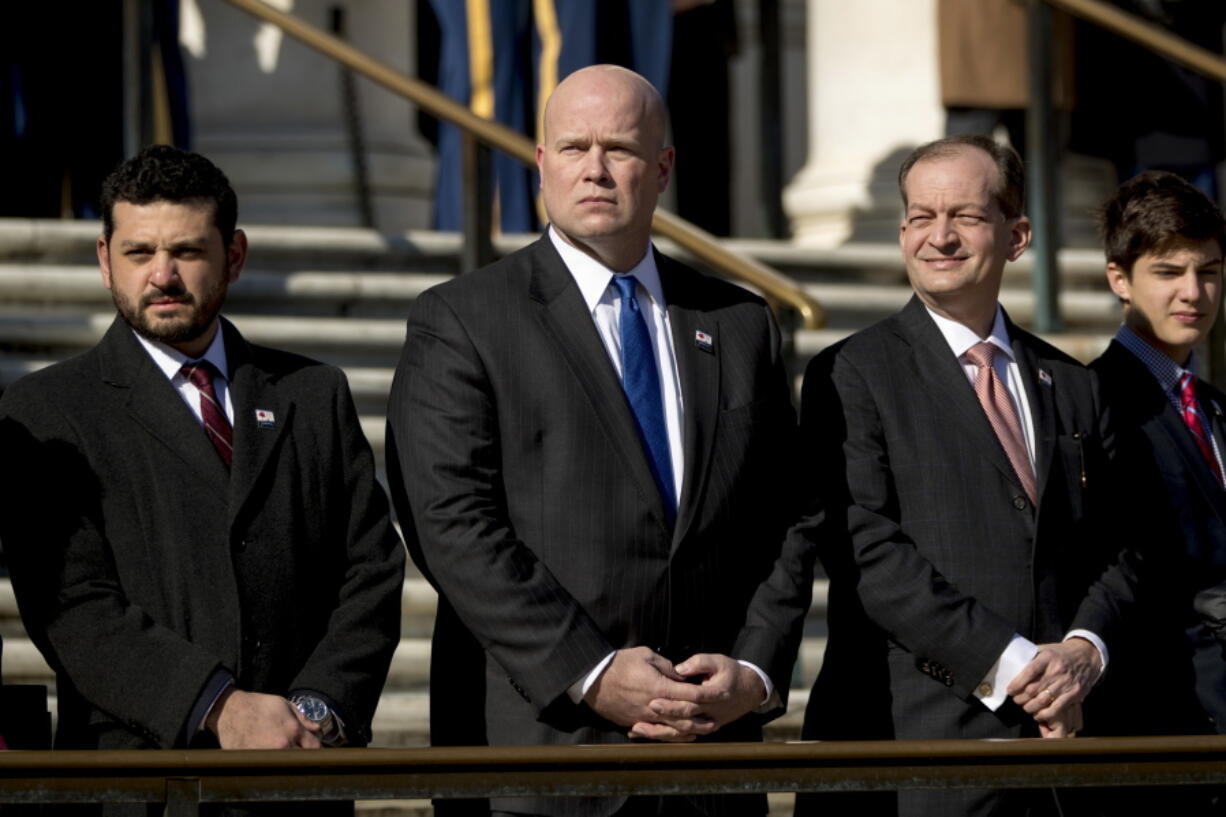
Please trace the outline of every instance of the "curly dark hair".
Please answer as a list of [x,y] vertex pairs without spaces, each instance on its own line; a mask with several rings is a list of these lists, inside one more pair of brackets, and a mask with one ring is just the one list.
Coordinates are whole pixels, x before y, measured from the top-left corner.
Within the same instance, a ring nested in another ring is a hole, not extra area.
[[225,174],[204,156],[165,145],[153,145],[143,149],[137,155],[118,166],[103,182],[100,203],[105,237],[109,243],[114,229],[113,208],[117,201],[140,205],[157,201],[209,203],[213,205],[213,220],[220,233],[225,246],[230,247],[237,221],[237,197]]
[[1134,264],[1143,255],[1150,253],[1165,253],[1181,241],[1216,240],[1220,248],[1226,253],[1226,221],[1218,207],[1200,190],[1178,175],[1164,171],[1146,171],[1125,182],[1097,213],[1097,221],[1107,260],[1119,266],[1129,276]]

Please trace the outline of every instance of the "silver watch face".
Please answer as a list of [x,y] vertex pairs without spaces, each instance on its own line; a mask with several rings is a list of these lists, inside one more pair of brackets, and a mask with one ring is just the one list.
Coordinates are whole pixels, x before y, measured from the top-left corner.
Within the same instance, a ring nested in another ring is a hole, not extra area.
[[293,703],[306,718],[311,721],[317,723],[321,722],[327,718],[329,714],[329,709],[326,703],[318,698],[306,696],[302,696],[294,699]]

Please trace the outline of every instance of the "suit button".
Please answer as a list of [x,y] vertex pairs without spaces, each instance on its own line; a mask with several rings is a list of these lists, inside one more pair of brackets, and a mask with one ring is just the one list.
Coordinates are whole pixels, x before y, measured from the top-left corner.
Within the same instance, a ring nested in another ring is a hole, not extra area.
[[234,549],[240,552],[244,551],[247,547],[247,541],[244,539],[242,539],[237,541],[234,545]]
[[1024,510],[1027,506],[1028,502],[1025,496],[1018,495],[1013,498],[1013,506],[1018,510]]
[[993,692],[993,688],[991,684],[985,682],[978,686],[976,691],[979,697],[984,698],[990,697]]

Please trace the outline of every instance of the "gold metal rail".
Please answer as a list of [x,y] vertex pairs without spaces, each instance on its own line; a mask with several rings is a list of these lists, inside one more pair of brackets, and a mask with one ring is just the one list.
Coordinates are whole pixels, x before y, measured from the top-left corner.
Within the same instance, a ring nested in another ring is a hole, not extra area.
[[[226,0],[232,5],[280,29],[310,47],[412,102],[435,117],[451,123],[472,134],[483,143],[530,165],[535,166],[535,144],[521,134],[499,123],[479,117],[427,83],[404,74],[295,16],[276,9],[259,0]],[[771,300],[782,302],[798,313],[805,328],[821,328],[825,316],[820,305],[795,282],[756,260],[733,252],[721,246],[714,237],[674,215],[657,210],[652,227],[656,233],[673,241],[704,264],[759,289]]]
[[1142,18],[1099,0],[1043,0],[1051,6],[1084,19],[1121,36],[1132,40],[1147,48],[1206,76],[1226,83],[1226,61],[1223,57],[1152,24]]
[[167,802],[177,814],[194,815],[201,803],[256,801],[599,795],[893,790],[927,788],[1010,788],[1214,784],[1226,783],[1226,736],[998,740],[957,740],[584,746],[447,747],[404,749],[327,749],[316,751],[73,751],[0,753],[0,803]]

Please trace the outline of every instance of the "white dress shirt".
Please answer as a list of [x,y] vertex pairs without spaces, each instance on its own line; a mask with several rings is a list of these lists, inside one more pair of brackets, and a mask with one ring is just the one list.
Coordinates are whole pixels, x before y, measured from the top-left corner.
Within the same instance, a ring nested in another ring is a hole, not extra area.
[[[658,369],[676,498],[681,501],[684,473],[683,423],[684,411],[669,317],[653,252],[649,243],[640,262],[625,274],[634,276],[637,280],[636,294],[654,350]],[[620,298],[612,284],[614,272],[597,260],[561,239],[552,228],[547,233],[581,292],[618,377],[622,379],[622,361],[620,327]]]
[[[1021,429],[1032,468],[1036,472],[1034,424],[1025,387],[1006,327],[1002,310],[998,303],[992,328],[987,338],[981,338],[965,325],[927,309],[961,366],[973,388],[979,367],[962,356],[979,342],[989,342],[999,350],[994,357],[994,367],[1006,389],[1020,419]],[[1006,688],[1038,651],[1036,644],[1017,633],[973,693],[989,710],[996,711],[1007,699]],[[1099,676],[1105,671],[1108,655],[1105,643],[1095,634],[1087,630],[1073,629],[1064,638],[1080,637],[1091,642],[1098,650],[1102,664]]]
[[203,427],[203,420],[200,404],[200,392],[180,370],[185,363],[206,360],[215,366],[220,375],[214,378],[214,390],[218,402],[223,408],[232,426],[234,422],[234,413],[228,381],[228,368],[223,335],[219,325],[215,336],[203,355],[197,358],[190,358],[174,348],[160,342],[149,339],[134,331],[135,336],[146,350],[155,364],[168,378]]

